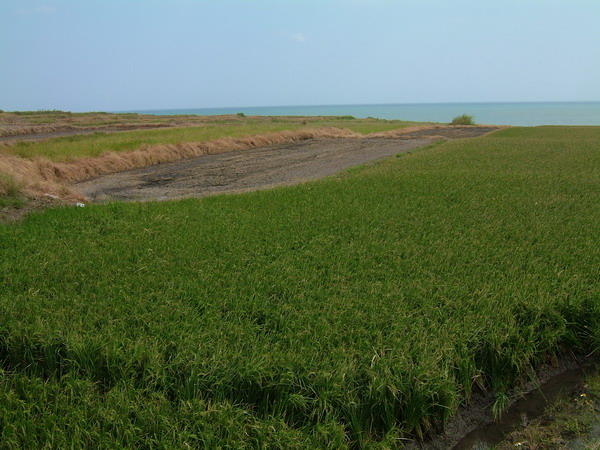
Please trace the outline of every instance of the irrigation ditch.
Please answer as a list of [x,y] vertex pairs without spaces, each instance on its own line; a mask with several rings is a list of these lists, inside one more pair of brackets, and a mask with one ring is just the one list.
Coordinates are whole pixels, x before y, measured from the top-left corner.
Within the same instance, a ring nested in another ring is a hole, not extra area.
[[[437,450],[449,449],[460,450],[478,450],[492,448],[505,440],[509,434],[542,415],[562,393],[569,393],[583,386],[586,376],[598,369],[598,360],[594,358],[570,355],[563,357],[552,364],[547,365],[536,372],[529,381],[509,394],[509,407],[498,417],[493,417],[492,406],[495,400],[495,392],[475,393],[468,406],[461,408],[447,424],[444,432],[421,443],[407,446],[413,450],[419,448]],[[525,442],[518,447],[529,448]]]

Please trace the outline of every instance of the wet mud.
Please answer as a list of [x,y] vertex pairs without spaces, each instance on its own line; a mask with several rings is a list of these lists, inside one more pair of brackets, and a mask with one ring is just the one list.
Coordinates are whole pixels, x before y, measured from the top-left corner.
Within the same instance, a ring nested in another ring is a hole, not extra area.
[[487,424],[472,431],[453,447],[456,450],[466,450],[487,448],[502,442],[507,435],[519,427],[525,425],[530,421],[542,415],[549,404],[556,400],[561,393],[570,392],[582,384],[586,374],[586,368],[581,367],[568,370],[552,378],[537,389],[533,390],[515,402],[501,417],[498,421]]

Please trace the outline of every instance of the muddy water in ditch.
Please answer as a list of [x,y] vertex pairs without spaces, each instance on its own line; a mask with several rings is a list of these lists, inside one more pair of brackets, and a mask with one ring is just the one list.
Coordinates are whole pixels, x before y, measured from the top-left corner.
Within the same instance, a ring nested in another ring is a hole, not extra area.
[[510,433],[526,422],[539,416],[544,412],[545,407],[554,401],[560,393],[572,391],[583,383],[586,372],[590,368],[578,368],[566,371],[554,377],[515,402],[502,416],[498,422],[488,424],[476,429],[467,435],[453,448],[457,450],[484,449],[499,443]]

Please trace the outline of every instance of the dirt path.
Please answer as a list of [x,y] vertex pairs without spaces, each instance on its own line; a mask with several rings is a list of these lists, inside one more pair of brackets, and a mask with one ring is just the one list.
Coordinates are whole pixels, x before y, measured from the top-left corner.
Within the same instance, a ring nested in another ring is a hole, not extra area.
[[187,159],[109,175],[85,181],[75,185],[76,189],[92,201],[123,200],[159,200],[203,196],[226,192],[239,192],[292,184],[324,177],[356,165],[420,147],[433,141],[424,139],[404,140],[379,138],[375,139],[334,139],[302,141],[282,146],[236,151]]
[[399,137],[345,138],[310,140],[277,146],[202,156],[94,178],[76,184],[74,188],[93,202],[117,200],[123,201],[176,199],[186,197],[199,197],[228,192],[240,192],[294,184],[331,175],[353,166],[391,156],[430,144],[442,136],[448,138],[476,137],[498,128],[455,128],[448,127],[405,134]]

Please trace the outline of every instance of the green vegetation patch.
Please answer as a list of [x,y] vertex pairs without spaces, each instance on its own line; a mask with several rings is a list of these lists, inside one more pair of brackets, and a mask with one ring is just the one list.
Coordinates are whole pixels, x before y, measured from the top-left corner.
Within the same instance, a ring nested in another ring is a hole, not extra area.
[[473,116],[465,114],[462,114],[462,115],[454,117],[452,121],[451,120],[451,125],[475,125],[475,122]]
[[0,226],[0,359],[3,371],[0,386],[0,440],[14,446],[96,446],[107,442],[119,446],[262,446],[297,448],[354,445],[395,446],[399,437],[419,437],[439,429],[456,408],[467,403],[474,389],[492,389],[501,393],[562,349],[591,353],[600,346],[600,246],[600,128],[537,128],[505,130],[483,138],[448,142],[321,181],[268,191],[170,202],[119,204],[57,209],[31,215],[21,224]]
[[53,109],[51,110],[40,110],[18,111],[13,111],[10,113],[17,115],[48,115],[57,116],[68,114],[73,114],[69,111],[65,111]]

